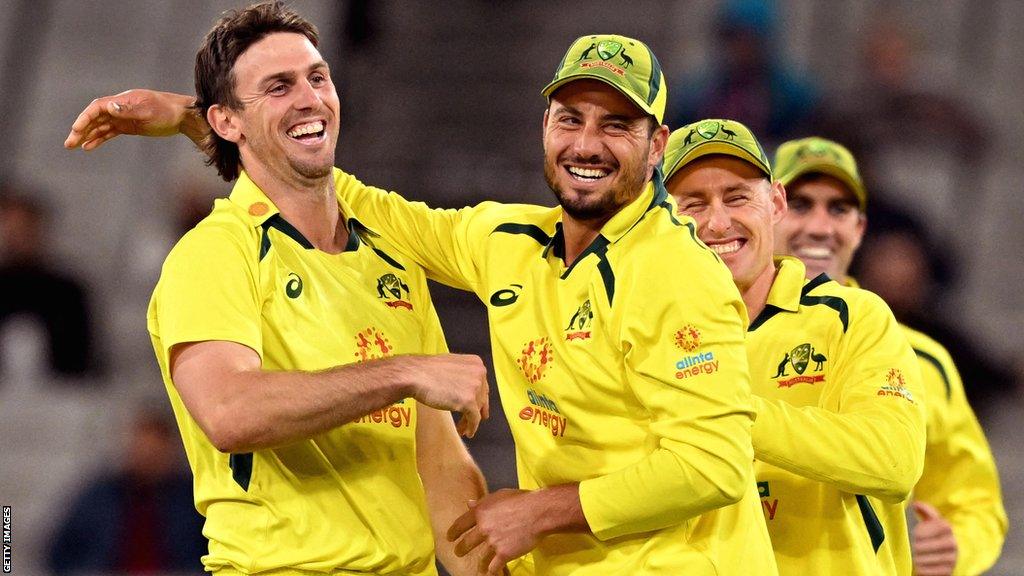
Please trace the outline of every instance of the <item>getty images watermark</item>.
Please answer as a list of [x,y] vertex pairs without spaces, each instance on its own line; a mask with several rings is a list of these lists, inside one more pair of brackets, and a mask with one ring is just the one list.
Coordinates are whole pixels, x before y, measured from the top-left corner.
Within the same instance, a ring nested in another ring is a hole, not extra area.
[[11,507],[6,505],[2,507],[2,544],[3,548],[2,569],[3,573],[8,574],[12,572],[12,533],[11,529],[12,519],[12,511]]

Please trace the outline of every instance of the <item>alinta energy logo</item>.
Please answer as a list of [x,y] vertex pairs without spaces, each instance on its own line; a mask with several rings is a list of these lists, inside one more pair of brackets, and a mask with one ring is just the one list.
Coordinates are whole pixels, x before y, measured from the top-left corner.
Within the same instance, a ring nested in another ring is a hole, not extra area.
[[539,393],[532,389],[527,389],[527,395],[529,403],[520,410],[519,419],[548,429],[553,437],[563,437],[567,427],[567,418],[562,416],[555,402],[542,393]]
[[409,299],[410,290],[407,284],[403,282],[401,278],[392,273],[388,273],[381,276],[377,281],[377,286],[378,298],[384,300],[385,305],[392,308],[403,308],[409,310],[413,310],[413,306]]
[[587,299],[578,308],[570,320],[568,325],[565,329],[565,341],[590,339],[592,335],[590,328],[593,320],[594,315],[591,304],[591,300]]
[[[788,388],[800,384],[816,384],[825,381],[825,376],[822,372],[828,359],[822,354],[816,351],[810,343],[804,343],[795,347],[790,351],[786,353],[778,365],[776,373],[772,379],[786,378],[777,382],[778,388]],[[812,360],[814,364],[813,372],[819,372],[816,374],[804,374]],[[791,367],[796,372],[795,376],[789,377],[787,369]]]
[[692,325],[687,325],[675,332],[675,345],[686,352],[692,352],[699,348],[701,335],[700,331]]
[[906,388],[906,382],[901,370],[897,368],[890,368],[886,375],[887,384],[881,386],[877,393],[878,396],[890,396],[902,398],[913,404],[915,403],[912,392]]
[[536,383],[542,379],[553,359],[553,348],[548,337],[542,337],[528,342],[524,345],[519,358],[515,361],[526,378],[531,383]]
[[[605,40],[598,42],[591,42],[590,46],[584,50],[576,61],[584,69],[599,67],[605,68],[620,76],[625,76],[626,69],[634,65],[633,59],[628,54],[622,43],[612,40]],[[595,51],[600,60],[592,58]],[[616,55],[619,59],[617,65],[615,59]]]
[[357,352],[355,354],[356,359],[361,362],[373,359],[378,359],[388,357],[394,349],[387,338],[382,331],[375,327],[369,327],[356,335]]
[[395,428],[410,427],[411,425],[412,408],[405,405],[405,400],[400,400],[394,404],[371,412],[354,421],[354,423],[365,424],[389,425]]

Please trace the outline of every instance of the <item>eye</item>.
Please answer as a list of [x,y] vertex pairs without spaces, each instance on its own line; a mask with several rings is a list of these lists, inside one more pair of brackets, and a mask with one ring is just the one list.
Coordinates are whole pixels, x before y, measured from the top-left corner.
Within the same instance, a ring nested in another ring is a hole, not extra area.
[[745,204],[748,198],[746,194],[735,194],[731,195],[725,199],[725,204],[731,206],[739,206]]
[[310,82],[315,86],[320,86],[324,84],[328,81],[327,75],[321,72],[316,72],[310,76]]
[[799,197],[792,197],[788,203],[788,208],[790,212],[799,213],[803,214],[809,211],[811,204],[805,198]]
[[836,217],[842,217],[852,213],[854,209],[853,205],[846,203],[835,203],[829,205],[829,214]]
[[273,95],[282,95],[286,93],[288,86],[283,83],[276,83],[269,88],[267,92]]

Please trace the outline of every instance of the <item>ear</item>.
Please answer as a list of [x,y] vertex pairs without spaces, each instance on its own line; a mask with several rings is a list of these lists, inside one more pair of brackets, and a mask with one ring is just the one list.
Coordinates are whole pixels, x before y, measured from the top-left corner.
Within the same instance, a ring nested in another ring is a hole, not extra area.
[[207,116],[207,121],[214,132],[223,139],[237,144],[242,140],[243,136],[241,128],[241,122],[237,112],[226,106],[219,104],[215,104],[208,109]]
[[785,188],[781,182],[776,180],[771,183],[770,190],[772,209],[772,222],[773,226],[779,223],[785,216],[788,211],[788,206]]
[[665,125],[660,125],[654,132],[651,138],[650,154],[648,161],[649,168],[653,169],[661,163],[665,152],[669,135],[669,128]]
[[858,212],[858,220],[855,231],[855,236],[853,244],[855,250],[859,249],[863,239],[866,230],[867,220],[866,214],[862,212]]

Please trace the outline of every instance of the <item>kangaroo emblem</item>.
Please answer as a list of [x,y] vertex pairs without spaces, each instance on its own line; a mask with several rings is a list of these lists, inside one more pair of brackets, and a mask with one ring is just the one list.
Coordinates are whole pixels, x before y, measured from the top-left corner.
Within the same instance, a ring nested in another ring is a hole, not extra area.
[[790,359],[790,354],[786,353],[783,359],[779,365],[776,375],[773,376],[773,378],[777,378],[787,376],[786,371],[786,367]]
[[576,62],[579,62],[585,59],[590,59],[590,54],[596,47],[596,43],[592,43],[589,48],[584,51]]
[[683,145],[684,147],[690,145],[692,142],[692,138],[695,133],[696,133],[696,129],[691,128],[684,140]]

